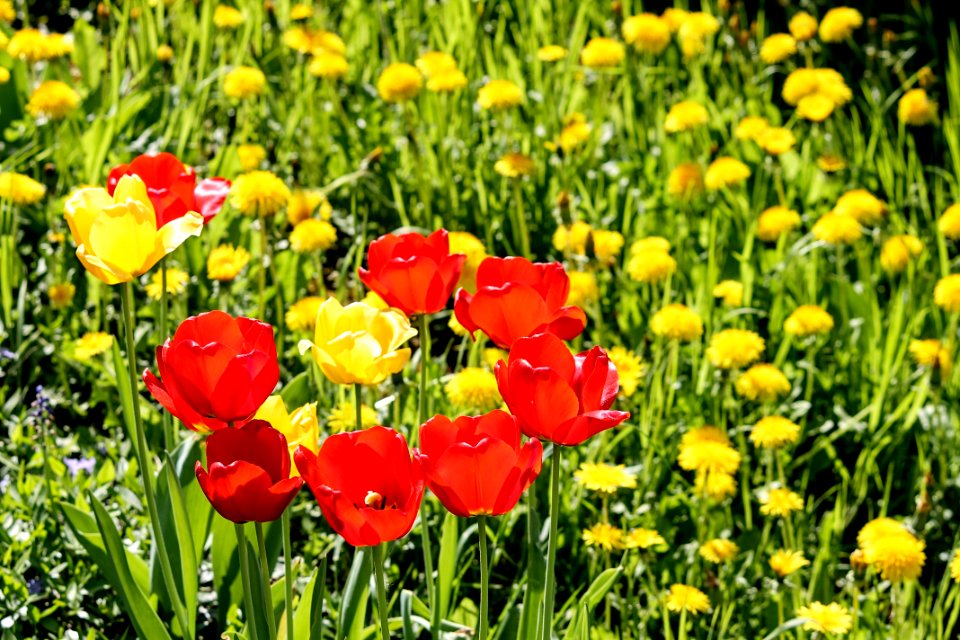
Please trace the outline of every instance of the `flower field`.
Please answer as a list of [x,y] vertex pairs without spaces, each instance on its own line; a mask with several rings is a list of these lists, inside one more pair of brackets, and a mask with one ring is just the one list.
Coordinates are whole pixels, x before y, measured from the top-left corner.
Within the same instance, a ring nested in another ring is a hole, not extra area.
[[704,2],[443,1],[137,0],[97,3],[0,1],[0,639],[454,640],[943,639],[960,637],[960,411],[960,369],[954,367],[960,330],[960,36],[946,3]]

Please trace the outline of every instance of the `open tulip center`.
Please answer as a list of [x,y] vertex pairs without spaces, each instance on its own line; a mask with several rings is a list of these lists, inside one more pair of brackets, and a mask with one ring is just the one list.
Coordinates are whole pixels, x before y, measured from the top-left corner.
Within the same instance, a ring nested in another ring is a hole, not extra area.
[[384,497],[380,493],[373,491],[368,491],[364,499],[365,506],[379,510],[384,509],[385,503]]

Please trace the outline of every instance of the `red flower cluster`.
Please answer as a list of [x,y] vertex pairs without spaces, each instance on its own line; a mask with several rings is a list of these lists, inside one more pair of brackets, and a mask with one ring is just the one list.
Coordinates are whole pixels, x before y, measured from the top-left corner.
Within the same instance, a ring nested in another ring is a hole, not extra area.
[[140,177],[145,184],[148,196],[153,204],[155,210],[158,229],[173,220],[182,217],[189,211],[196,211],[202,215],[206,224],[220,211],[230,191],[231,182],[223,178],[210,178],[197,182],[197,175],[172,154],[166,152],[157,154],[146,154],[138,156],[129,164],[121,164],[111,170],[107,183],[107,191],[112,196],[121,176],[134,174]]
[[251,418],[278,384],[279,372],[273,329],[269,324],[245,317],[235,318],[221,311],[211,311],[187,319],[180,324],[173,337],[157,348],[156,355],[160,379],[147,369],[143,374],[144,382],[155,399],[189,428],[201,432],[222,429],[231,424],[241,423]]

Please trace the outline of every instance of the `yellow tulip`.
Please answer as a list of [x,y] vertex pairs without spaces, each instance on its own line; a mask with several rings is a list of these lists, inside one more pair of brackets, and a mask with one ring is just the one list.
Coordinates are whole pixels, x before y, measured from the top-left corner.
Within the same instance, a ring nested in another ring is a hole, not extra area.
[[319,449],[319,424],[317,414],[317,402],[306,404],[289,413],[280,395],[271,395],[264,403],[256,413],[254,419],[264,420],[286,437],[291,459],[291,476],[296,477],[300,475],[293,461],[293,455],[297,448],[301,445],[316,454]]
[[110,285],[131,281],[149,270],[161,259],[180,245],[190,236],[199,236],[203,226],[203,218],[198,212],[190,212],[168,223],[158,230],[155,213],[144,183],[137,175],[121,177],[112,198],[104,188],[85,188],[77,190],[65,203],[65,213],[73,238],[77,246],[76,255],[84,266],[93,276]]
[[299,347],[302,355],[309,351],[325,376],[336,384],[354,384],[375,385],[402,369],[409,359],[411,352],[409,348],[399,348],[401,344],[417,334],[404,314],[395,309],[382,310],[362,302],[355,302],[344,307],[335,298],[329,298],[321,304],[318,311],[314,340],[301,340]]

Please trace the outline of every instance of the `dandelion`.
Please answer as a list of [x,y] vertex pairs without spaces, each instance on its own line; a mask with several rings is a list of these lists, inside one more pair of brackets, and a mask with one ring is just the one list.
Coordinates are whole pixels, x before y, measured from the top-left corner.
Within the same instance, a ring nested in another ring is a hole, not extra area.
[[590,306],[601,298],[595,274],[593,272],[586,272],[576,271],[568,273],[570,281],[570,286],[566,304],[573,305],[585,308]]
[[934,300],[935,304],[946,311],[951,312],[960,311],[960,274],[952,274],[938,280],[934,290]]
[[794,310],[784,322],[784,331],[789,335],[803,337],[829,332],[834,327],[834,321],[831,315],[824,309],[817,305],[801,305]]
[[830,154],[825,154],[818,157],[816,163],[821,170],[826,173],[835,173],[847,168],[847,163],[841,156]]
[[737,139],[744,140],[751,140],[756,141],[769,127],[769,123],[765,118],[756,116],[747,116],[740,120],[733,134]]
[[[327,427],[330,433],[337,433],[356,429],[356,418],[355,405],[349,402],[345,402],[338,405],[332,410],[327,418]],[[361,428],[366,429],[379,425],[379,419],[375,410],[364,404],[361,404]]]
[[467,79],[464,73],[458,69],[449,70],[441,72],[429,78],[427,84],[427,89],[433,93],[452,93],[461,89],[467,86]]
[[770,489],[760,500],[761,504],[760,510],[762,514],[777,517],[784,517],[795,511],[803,509],[803,500],[800,495],[790,490],[782,488]]
[[911,259],[917,257],[923,250],[923,243],[915,236],[907,234],[890,237],[882,246],[880,260],[881,267],[887,272],[891,274],[899,273],[905,270]]
[[625,241],[623,235],[617,231],[613,231],[598,229],[591,232],[594,254],[599,262],[609,265],[613,264],[615,260],[621,251]]
[[739,452],[730,445],[729,440],[724,434],[714,427],[702,427],[690,431],[682,438],[678,459],[679,466],[684,470],[700,472],[708,474],[733,474],[739,467],[741,460]]
[[242,169],[246,172],[250,172],[260,167],[260,166],[266,158],[266,150],[261,145],[255,144],[242,144],[237,147],[237,155]]
[[837,108],[852,100],[852,92],[845,82],[842,75],[835,70],[827,68],[800,68],[790,73],[786,79],[782,91],[782,96],[787,103],[797,107],[798,116],[817,122],[824,120]]
[[231,245],[220,245],[211,251],[207,260],[207,277],[213,280],[224,281],[230,281],[236,278],[250,260],[250,254],[242,247],[235,248]]
[[457,61],[449,53],[438,51],[431,51],[423,54],[415,60],[415,65],[422,75],[428,79],[442,73],[457,69]]
[[63,82],[55,80],[47,80],[40,84],[31,95],[25,109],[35,118],[45,118],[49,120],[62,120],[79,106],[81,99],[79,94],[71,87]]
[[930,99],[924,89],[918,88],[906,92],[898,102],[898,119],[906,125],[915,126],[921,126],[938,122],[938,107],[936,101]]
[[682,200],[689,200],[694,198],[703,192],[704,186],[703,172],[699,164],[692,162],[687,162],[676,166],[670,173],[668,177],[667,192],[672,196]]
[[229,71],[224,78],[223,89],[226,96],[240,100],[258,96],[264,92],[266,85],[266,77],[261,70],[254,67],[240,66]]
[[767,416],[760,419],[753,427],[749,436],[752,443],[757,447],[767,449],[777,449],[798,442],[801,427],[794,422],[781,416]]
[[50,286],[47,292],[51,307],[55,309],[63,309],[71,305],[77,288],[71,283],[58,283]]
[[156,50],[155,55],[158,61],[162,63],[170,62],[173,58],[174,52],[171,46],[163,44],[158,46]]
[[624,19],[621,30],[624,40],[639,52],[649,54],[659,54],[669,45],[671,37],[671,31],[669,23],[660,17],[650,13],[644,13]]
[[639,549],[644,550],[653,548],[666,546],[666,541],[661,534],[655,530],[643,528],[638,528],[630,531],[626,534],[624,541],[624,547],[627,549]]
[[591,235],[592,229],[590,225],[582,221],[576,221],[569,225],[562,225],[557,228],[552,237],[552,244],[557,251],[573,253],[579,255],[585,255],[588,243]]
[[926,340],[912,340],[909,345],[908,349],[913,359],[916,364],[926,367],[939,369],[943,377],[949,376],[952,369],[953,361],[951,353],[947,347],[939,339],[928,339]]
[[777,156],[789,151],[796,145],[796,139],[793,133],[789,129],[777,127],[772,127],[765,130],[757,140],[760,147],[766,152],[771,155]]
[[508,353],[505,351],[494,347],[484,348],[481,359],[482,361],[489,369],[494,369],[499,361],[506,361],[508,357]]
[[500,110],[514,107],[520,105],[523,101],[523,92],[519,85],[509,80],[490,80],[478,91],[478,104],[485,110]]
[[720,27],[720,23],[715,17],[703,12],[693,12],[688,14],[681,24],[677,32],[681,50],[685,58],[690,58],[704,51],[707,38],[717,32]]
[[567,56],[567,49],[559,45],[547,45],[538,49],[537,56],[540,61],[547,62],[556,62],[563,59]]
[[886,204],[881,200],[865,189],[855,189],[842,194],[834,207],[833,212],[839,215],[848,216],[863,224],[874,225],[882,221],[887,212]]
[[768,562],[772,570],[780,577],[785,577],[810,564],[801,551],[778,550],[772,554]]
[[900,534],[880,537],[868,545],[863,547],[865,563],[880,570],[882,579],[897,582],[916,579],[920,576],[926,557],[924,550],[925,546],[924,542],[905,531]]
[[214,25],[219,29],[234,29],[244,22],[244,15],[236,8],[226,5],[221,4],[216,7],[214,11],[213,20]]
[[796,610],[796,615],[800,618],[806,619],[804,630],[837,635],[845,635],[852,627],[853,619],[847,608],[837,603],[822,604],[818,600]]
[[641,358],[638,354],[623,347],[618,346],[610,348],[607,352],[608,357],[616,368],[620,382],[619,395],[625,398],[631,398],[635,393],[645,372],[645,367]]
[[62,34],[45,34],[36,29],[27,28],[16,31],[6,44],[6,51],[11,57],[33,63],[51,60],[68,54],[73,51],[73,43]]
[[308,72],[314,77],[331,80],[335,80],[344,77],[349,69],[349,64],[345,56],[335,52],[324,49],[320,49],[314,53],[312,58],[308,66]]
[[950,574],[955,583],[960,583],[960,554],[956,550],[950,563],[949,568]]
[[701,317],[695,311],[680,303],[671,303],[656,312],[650,321],[650,328],[654,335],[670,340],[689,341],[699,338],[703,333],[703,323]]
[[677,263],[669,254],[661,252],[649,252],[651,253],[633,255],[627,262],[626,271],[632,279],[642,283],[653,283],[661,281],[676,271]]
[[459,284],[469,292],[476,291],[476,273],[481,262],[488,256],[483,244],[477,237],[470,233],[462,231],[450,231],[448,235],[450,254],[464,254],[466,258],[461,273]]
[[95,356],[103,353],[111,347],[113,343],[113,336],[107,333],[101,332],[87,332],[75,341],[74,348],[74,359],[82,361],[89,360]]
[[315,327],[318,312],[323,299],[318,296],[307,296],[294,303],[286,312],[284,318],[285,324],[291,331],[300,332],[311,332]]
[[731,540],[716,538],[708,541],[702,544],[698,550],[699,555],[709,562],[717,564],[725,563],[733,559],[739,551],[738,545]]
[[255,171],[242,174],[234,181],[230,195],[230,203],[237,210],[247,215],[256,215],[264,217],[276,214],[286,205],[291,195],[290,190],[278,176],[268,171]]
[[855,9],[848,7],[836,7],[827,11],[820,23],[819,32],[821,40],[828,43],[842,41],[852,36],[854,30],[863,25],[863,15]]
[[606,523],[597,523],[590,528],[582,531],[582,539],[587,547],[598,547],[606,551],[610,551],[623,548],[624,544],[624,532],[618,528]]
[[466,367],[452,376],[443,387],[449,401],[457,407],[481,413],[487,412],[500,406],[503,402],[498,388],[496,376],[486,369],[473,367]]
[[330,220],[332,213],[332,209],[324,194],[318,190],[301,190],[292,192],[286,206],[286,216],[289,223],[294,226],[312,217],[313,213],[319,209],[320,219],[326,221]]
[[722,501],[736,494],[737,486],[736,481],[732,474],[720,472],[708,472],[697,472],[695,479],[695,490],[700,494],[714,501]]
[[710,601],[708,596],[700,590],[692,586],[681,584],[672,584],[667,597],[667,608],[671,611],[677,613],[684,612],[688,612],[695,615],[709,611],[710,607]]
[[494,164],[494,169],[499,175],[509,178],[518,178],[531,175],[535,172],[536,166],[532,158],[524,154],[512,152],[504,155]]
[[[174,268],[170,268],[166,270],[166,292],[171,295],[179,295],[184,291],[189,280],[189,274],[182,270]],[[163,278],[163,271],[156,271],[151,277],[149,284],[146,287],[146,293],[151,299],[158,300],[162,299],[163,286],[162,282]]]
[[778,33],[780,34],[773,34],[764,39],[759,52],[760,57],[766,64],[776,64],[782,62],[797,52],[797,40],[790,34]]
[[588,41],[581,52],[580,58],[582,65],[592,68],[609,68],[617,66],[623,61],[625,54],[624,48],[622,44],[610,38],[602,37],[596,37]]
[[695,101],[689,100],[685,100],[673,105],[667,114],[664,124],[664,129],[669,133],[674,133],[692,130],[696,127],[707,123],[709,119],[708,113],[705,107]]
[[313,10],[309,5],[302,3],[297,3],[290,8],[290,17],[291,21],[300,21],[309,19],[313,14]]
[[743,290],[743,284],[734,280],[724,280],[713,287],[712,294],[714,298],[721,299],[724,305],[728,307],[738,307],[742,304]]
[[289,236],[290,246],[295,252],[302,253],[317,251],[326,251],[336,243],[337,235],[336,228],[328,222],[314,218],[309,218],[300,222],[294,227]]
[[576,482],[588,490],[611,495],[620,489],[634,489],[637,485],[635,475],[627,471],[624,465],[612,465],[604,463],[581,463],[578,470],[573,474]]
[[960,239],[960,204],[953,204],[946,209],[938,221],[938,230],[947,238],[953,240]]
[[730,157],[720,157],[713,161],[708,167],[705,175],[704,182],[707,189],[713,190],[717,190],[738,185],[750,177],[751,173],[749,167],[737,159]]
[[27,175],[11,172],[0,172],[0,200],[5,200],[21,206],[36,204],[46,195],[46,187]]
[[823,215],[814,225],[811,231],[815,238],[827,244],[836,245],[852,244],[862,237],[861,225],[854,218],[832,212]]
[[416,96],[422,85],[422,76],[415,66],[405,63],[394,63],[387,66],[380,75],[376,83],[377,90],[381,98],[387,102],[396,103],[408,100]]
[[736,381],[735,386],[737,393],[749,400],[771,402],[790,393],[791,386],[788,380],[781,370],[772,364],[755,364],[739,376]]
[[813,16],[804,11],[800,11],[791,18],[788,25],[789,30],[792,36],[798,41],[806,41],[811,39],[816,36],[818,28],[818,22]]
[[740,329],[725,329],[713,335],[706,353],[707,357],[714,366],[721,369],[737,369],[742,368],[758,360],[764,351],[765,345],[764,340],[759,335],[752,331]]
[[591,128],[584,114],[577,112],[571,114],[564,119],[564,125],[555,143],[555,145],[564,151],[565,153],[569,153],[582,144],[589,140]]

